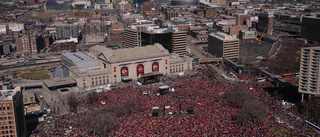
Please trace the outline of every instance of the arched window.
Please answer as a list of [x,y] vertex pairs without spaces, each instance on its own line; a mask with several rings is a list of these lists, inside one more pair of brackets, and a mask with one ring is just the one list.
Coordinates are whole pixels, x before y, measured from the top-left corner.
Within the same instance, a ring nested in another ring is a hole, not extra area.
[[159,71],[159,64],[156,62],[155,61],[152,65],[152,71],[154,72],[155,71]]
[[139,75],[140,74],[144,74],[144,66],[141,64],[140,63],[137,67],[137,74]]
[[128,68],[126,67],[122,67],[121,70],[121,76],[128,76],[129,72],[128,73]]

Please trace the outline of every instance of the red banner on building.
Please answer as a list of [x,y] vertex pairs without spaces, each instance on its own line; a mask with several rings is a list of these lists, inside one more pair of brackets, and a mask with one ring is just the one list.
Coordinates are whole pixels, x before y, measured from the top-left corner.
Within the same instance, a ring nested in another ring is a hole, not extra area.
[[159,66],[157,62],[154,62],[152,65],[152,71],[158,71],[159,70]]
[[167,59],[165,59],[165,63],[167,66],[168,61],[167,63]]
[[128,74],[128,68],[127,67],[123,67],[121,70],[121,76],[127,76]]
[[114,67],[114,72],[116,72],[116,67]]
[[138,64],[137,70],[138,75],[139,74],[144,73],[144,66],[140,64],[139,66]]

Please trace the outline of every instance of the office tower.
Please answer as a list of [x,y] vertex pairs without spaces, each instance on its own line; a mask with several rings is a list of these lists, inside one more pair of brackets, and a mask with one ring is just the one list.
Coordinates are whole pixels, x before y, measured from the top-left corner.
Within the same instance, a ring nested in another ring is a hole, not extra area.
[[138,26],[134,29],[128,28],[125,29],[124,41],[125,39],[125,47],[128,48],[139,46],[154,45],[152,44],[159,43],[166,49],[171,53],[176,53],[180,55],[185,55],[187,54],[186,49],[186,31],[178,31],[177,27],[173,27],[158,29],[149,29],[149,31],[146,31],[142,26]]
[[320,47],[303,47],[301,50],[300,69],[299,88],[299,93],[302,93],[302,100],[303,102],[304,94],[313,95],[320,95],[320,84],[319,79],[320,75],[319,67],[320,51]]
[[228,59],[238,59],[239,57],[239,39],[233,37],[227,34],[220,32],[217,32],[210,34],[208,38],[208,51],[212,54],[218,57],[226,56]]
[[273,13],[259,13],[258,18],[258,26],[257,31],[260,32],[264,32],[265,30],[265,34],[267,34],[272,35],[273,29]]
[[317,16],[303,16],[302,20],[301,37],[308,40],[309,41],[316,41],[320,42],[320,31],[319,27],[320,23],[320,14],[315,15]]
[[20,87],[16,87],[15,89],[7,90],[0,90],[0,101],[1,99],[0,106],[0,113],[1,121],[0,119],[1,125],[0,132],[0,136],[11,137],[25,137],[26,135],[26,129],[24,113],[24,109],[22,92]]

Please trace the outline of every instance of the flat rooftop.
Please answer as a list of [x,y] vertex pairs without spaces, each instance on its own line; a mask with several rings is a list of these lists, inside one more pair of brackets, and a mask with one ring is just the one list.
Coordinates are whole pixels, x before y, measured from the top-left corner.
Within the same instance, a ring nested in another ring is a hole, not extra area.
[[212,35],[210,36],[217,38],[223,41],[237,41],[240,39],[236,38],[235,38],[225,33],[221,32],[215,32],[208,35]]
[[96,57],[89,55],[91,54],[80,52],[75,52],[71,53],[66,53],[62,54],[62,57],[67,58],[71,63],[72,61],[73,66],[77,66],[81,68],[87,68],[91,67],[98,66],[98,61]]
[[16,93],[20,92],[21,87],[16,87],[15,89],[5,90],[0,90],[0,101],[11,100],[12,100],[12,98],[15,94],[16,96]]

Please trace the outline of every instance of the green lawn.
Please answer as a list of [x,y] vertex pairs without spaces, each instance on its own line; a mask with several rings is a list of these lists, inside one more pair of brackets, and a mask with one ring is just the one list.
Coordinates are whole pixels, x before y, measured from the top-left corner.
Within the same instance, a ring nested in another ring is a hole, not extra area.
[[41,71],[34,71],[30,72],[27,72],[20,75],[20,77],[30,79],[47,79],[51,77],[50,75],[45,72]]

